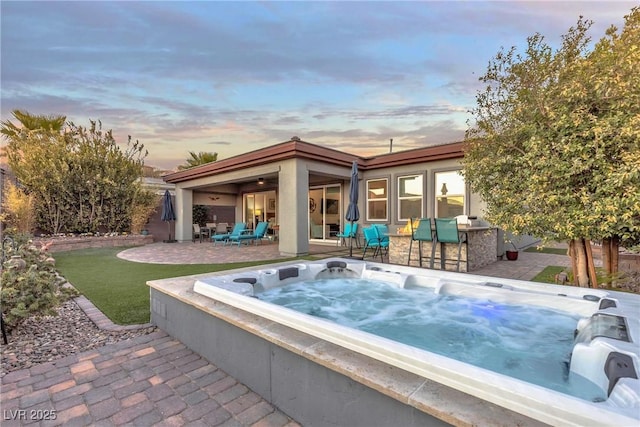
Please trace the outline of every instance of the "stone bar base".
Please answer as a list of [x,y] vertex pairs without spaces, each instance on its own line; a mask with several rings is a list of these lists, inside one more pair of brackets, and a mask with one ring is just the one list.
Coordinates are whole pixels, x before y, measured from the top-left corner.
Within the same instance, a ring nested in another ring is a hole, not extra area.
[[[475,270],[497,261],[497,229],[493,228],[466,229],[467,243],[462,244],[460,259],[460,272],[467,272]],[[389,263],[405,265],[419,266],[418,241],[413,242],[411,253],[411,259],[409,263],[409,248],[411,241],[411,235],[394,234],[390,235],[389,258]],[[441,269],[441,250],[444,249],[445,262],[445,270],[456,271],[458,244],[437,243],[434,260],[434,269]],[[432,242],[422,242],[423,267],[429,268],[432,246]]]

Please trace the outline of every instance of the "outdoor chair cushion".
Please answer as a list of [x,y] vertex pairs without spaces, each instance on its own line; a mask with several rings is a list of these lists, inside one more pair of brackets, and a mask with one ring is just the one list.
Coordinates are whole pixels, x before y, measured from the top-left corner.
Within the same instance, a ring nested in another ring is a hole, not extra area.
[[256,243],[265,237],[268,228],[269,222],[259,222],[257,225],[255,230],[245,230],[241,233],[237,235],[229,237],[228,241],[233,243],[237,242],[238,246],[244,241],[248,242],[253,241]]

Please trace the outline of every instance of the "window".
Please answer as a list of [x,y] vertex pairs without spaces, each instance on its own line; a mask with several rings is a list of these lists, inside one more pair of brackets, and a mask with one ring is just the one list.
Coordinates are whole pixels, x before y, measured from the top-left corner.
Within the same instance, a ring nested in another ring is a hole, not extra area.
[[458,170],[451,171],[439,172],[435,173],[435,193],[436,197],[435,210],[435,216],[438,218],[447,218],[465,214],[465,200],[466,194],[464,178],[460,174]]
[[401,221],[409,220],[411,218],[421,218],[423,215],[423,175],[412,175],[410,176],[402,176],[398,178],[398,220]]
[[371,180],[367,181],[367,221],[384,221],[388,220],[388,179],[378,179],[376,180]]

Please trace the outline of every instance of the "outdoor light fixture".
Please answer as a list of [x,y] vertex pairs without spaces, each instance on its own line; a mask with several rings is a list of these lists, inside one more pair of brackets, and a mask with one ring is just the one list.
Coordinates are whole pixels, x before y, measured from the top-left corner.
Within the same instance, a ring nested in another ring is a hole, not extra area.
[[264,178],[260,177],[259,179],[258,177],[258,185],[264,185],[265,181],[264,182]]
[[441,190],[441,194],[445,197],[448,192],[448,190],[446,186],[446,183],[443,183]]

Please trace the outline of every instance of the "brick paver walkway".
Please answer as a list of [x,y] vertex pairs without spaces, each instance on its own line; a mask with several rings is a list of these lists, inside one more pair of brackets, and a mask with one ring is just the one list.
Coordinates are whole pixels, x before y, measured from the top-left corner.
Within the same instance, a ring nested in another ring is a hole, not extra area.
[[3,427],[31,424],[44,426],[67,425],[117,426],[121,425],[154,426],[230,426],[291,427],[299,425],[255,393],[162,331],[157,332],[22,370],[11,372],[2,378],[2,395]]

